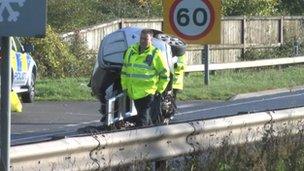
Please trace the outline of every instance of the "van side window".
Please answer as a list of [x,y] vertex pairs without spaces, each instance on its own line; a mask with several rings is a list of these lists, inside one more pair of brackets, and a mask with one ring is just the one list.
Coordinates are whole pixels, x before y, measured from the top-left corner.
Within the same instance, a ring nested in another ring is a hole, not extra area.
[[23,52],[23,50],[24,52],[23,47],[18,38],[14,38],[15,46],[16,49],[14,49],[18,52]]
[[11,39],[11,47],[13,51],[17,51],[16,44],[15,45],[15,41],[12,37]]

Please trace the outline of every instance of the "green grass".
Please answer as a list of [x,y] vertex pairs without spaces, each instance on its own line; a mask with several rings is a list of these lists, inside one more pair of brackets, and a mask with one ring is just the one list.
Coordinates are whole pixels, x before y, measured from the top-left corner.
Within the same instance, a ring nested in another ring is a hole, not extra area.
[[[210,82],[209,86],[204,86],[204,75],[201,73],[192,73],[185,77],[185,87],[183,92],[178,95],[179,100],[225,100],[237,94],[282,88],[292,88],[292,87],[304,85],[304,68],[299,67],[290,67],[282,69],[268,69],[258,70],[256,69],[232,71],[221,71],[210,75]],[[90,89],[86,86],[89,80],[88,78],[66,78],[64,79],[38,79],[36,88],[37,92],[37,100],[53,100],[60,101],[67,100],[71,101],[90,100],[95,100],[90,94]]]
[[36,92],[37,90],[36,98],[37,100],[41,100],[62,101],[75,101],[90,100],[94,100],[94,96],[93,98],[90,93],[91,92],[89,87],[87,87],[89,80],[88,78],[66,78],[62,79],[38,79],[36,85]]
[[238,94],[281,88],[292,88],[292,87],[304,85],[304,69],[300,67],[290,67],[283,69],[274,69],[254,70],[252,69],[248,70],[230,71],[225,71],[217,72],[210,76],[210,82],[209,86],[204,85],[204,75],[201,73],[192,73],[185,77],[185,85],[184,90],[181,94],[177,95],[180,100],[198,100],[202,99],[211,100],[224,100],[228,99],[233,96]]
[[[246,141],[237,145],[231,145],[231,142],[235,142],[235,138],[228,136],[223,138],[221,145],[217,148],[213,148],[211,147],[203,149],[196,153],[185,156],[172,159],[168,161],[170,168],[181,170],[225,171],[239,171],[237,170],[246,171],[259,170],[280,171],[302,171],[304,168],[304,162],[303,125],[299,124],[298,126],[281,130],[264,131],[264,134],[260,142],[250,142]],[[292,133],[291,129],[299,131]],[[250,138],[253,135],[249,135]]]

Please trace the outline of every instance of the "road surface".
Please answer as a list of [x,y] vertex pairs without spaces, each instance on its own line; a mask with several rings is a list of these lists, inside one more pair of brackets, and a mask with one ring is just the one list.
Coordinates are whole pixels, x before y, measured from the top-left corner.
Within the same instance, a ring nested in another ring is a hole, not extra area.
[[[98,112],[99,102],[95,101],[90,101],[88,102],[36,102],[32,104],[23,104],[23,113],[12,113],[12,144],[14,145],[36,141],[42,141],[50,139],[62,138],[67,135],[71,135],[75,134],[76,130],[88,126],[96,126],[100,125],[100,116]],[[280,93],[276,94],[229,101],[201,101],[179,102],[178,105],[179,111],[171,123],[177,123],[189,121],[217,118],[227,116],[238,115],[263,111],[269,111],[273,110],[291,108],[304,106],[304,90],[297,90],[299,91]]]

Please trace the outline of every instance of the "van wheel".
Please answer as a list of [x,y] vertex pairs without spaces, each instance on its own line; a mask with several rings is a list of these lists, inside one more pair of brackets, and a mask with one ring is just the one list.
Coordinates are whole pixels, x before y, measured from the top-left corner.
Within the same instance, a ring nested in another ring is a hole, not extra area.
[[156,38],[163,41],[167,43],[171,46],[172,55],[175,56],[181,56],[185,54],[186,49],[186,45],[183,41],[178,38],[174,36],[163,34],[160,34],[156,35]]
[[25,103],[32,103],[34,102],[35,94],[35,75],[36,74],[32,73],[30,84],[28,88],[28,91],[22,94],[22,101]]

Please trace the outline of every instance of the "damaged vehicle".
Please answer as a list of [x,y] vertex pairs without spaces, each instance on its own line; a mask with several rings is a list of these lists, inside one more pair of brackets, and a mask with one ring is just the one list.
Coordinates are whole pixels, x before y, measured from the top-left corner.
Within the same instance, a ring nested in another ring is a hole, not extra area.
[[[100,112],[103,116],[101,120],[104,124],[109,126],[115,124],[133,120],[131,119],[138,114],[132,101],[122,92],[120,82],[120,73],[123,63],[123,59],[124,53],[127,49],[129,47],[135,43],[139,42],[141,32],[143,28],[128,27],[116,31],[106,36],[101,42],[98,54],[89,85],[92,91],[92,95],[96,96],[99,100],[101,104]],[[168,121],[174,114],[176,110],[175,100],[173,96],[172,86],[174,69],[174,65],[177,61],[177,56],[181,56],[184,55],[186,48],[186,44],[177,37],[171,36],[157,30],[153,30],[153,35],[152,44],[160,50],[166,59],[168,67],[170,68],[170,81],[165,91],[161,96],[161,101],[158,107],[160,111],[158,122],[153,124],[160,124]]]

